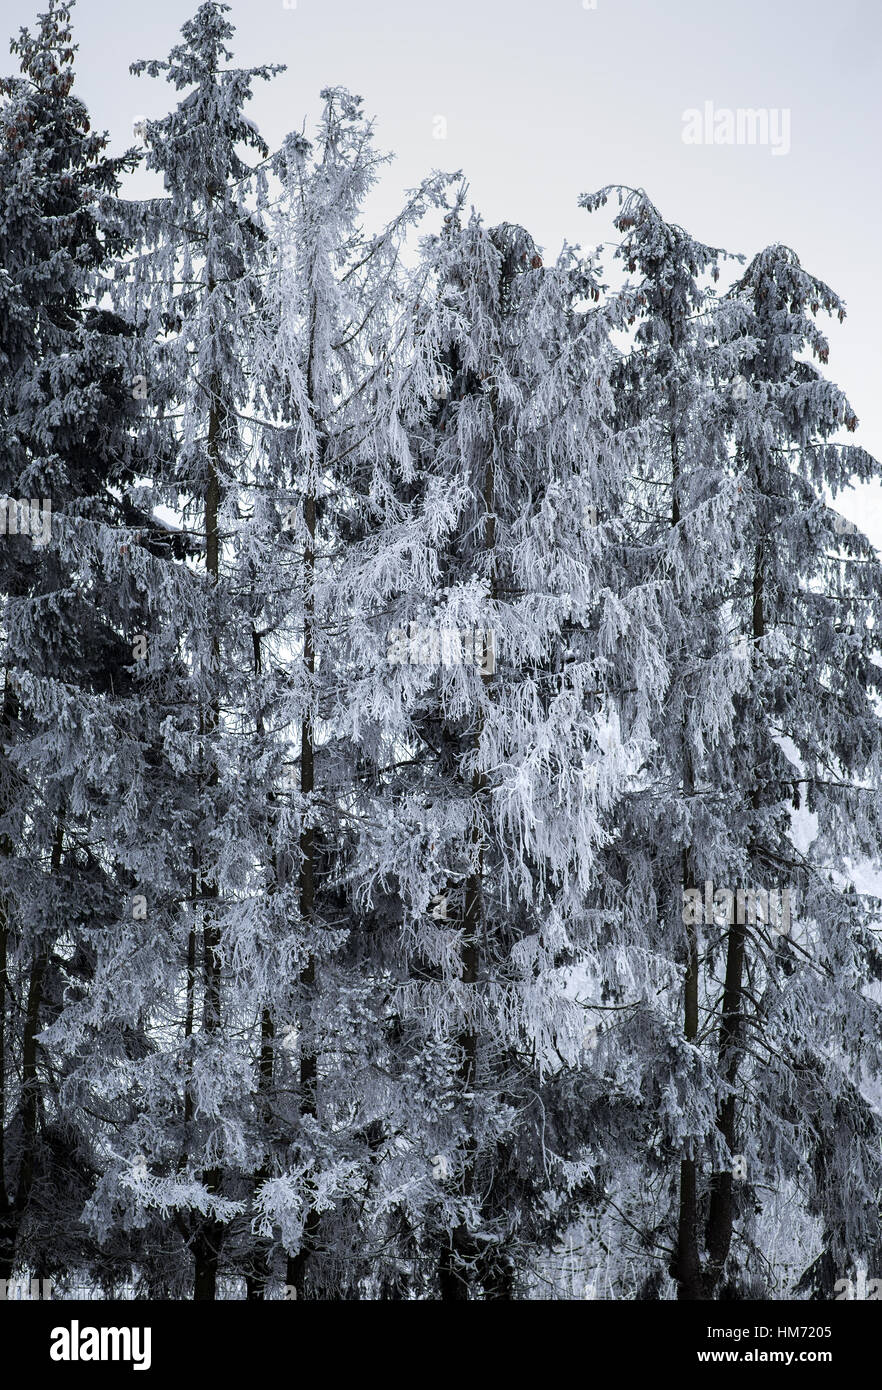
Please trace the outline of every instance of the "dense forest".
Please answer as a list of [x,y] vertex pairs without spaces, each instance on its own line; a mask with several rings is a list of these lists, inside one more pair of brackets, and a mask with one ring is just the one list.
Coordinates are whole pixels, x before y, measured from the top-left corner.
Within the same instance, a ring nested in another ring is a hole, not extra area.
[[[270,149],[246,111],[258,83],[286,81],[281,67],[235,68],[227,5],[202,3],[166,60],[136,61],[131,71],[172,84],[167,116],[139,121],[131,150],[114,157],[77,94],[71,5],[55,0],[12,44],[16,72],[0,81],[0,1280],[50,1279],[59,1293],[155,1299],[442,1300],[821,1298],[882,1271],[882,912],[864,877],[882,858],[882,566],[870,541],[834,508],[839,492],[880,476],[845,394],[827,375],[826,320],[845,316],[842,300],[783,244],[743,257],[695,240],[637,188],[589,190],[573,212],[585,240],[614,227],[616,240],[550,257],[519,224],[485,225],[460,174],[430,172],[387,225],[370,228],[364,207],[388,163],[358,96],[329,86],[317,126]],[[156,176],[157,197],[125,196],[137,166]]]

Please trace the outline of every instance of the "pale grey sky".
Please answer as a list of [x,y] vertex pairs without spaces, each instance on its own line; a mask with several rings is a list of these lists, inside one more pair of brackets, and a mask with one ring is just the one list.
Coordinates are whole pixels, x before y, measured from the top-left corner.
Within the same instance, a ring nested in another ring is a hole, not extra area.
[[[288,70],[269,84],[258,84],[250,113],[271,145],[317,112],[319,88],[340,83],[361,94],[377,120],[378,142],[398,155],[372,204],[378,219],[394,209],[400,191],[434,167],[464,170],[473,202],[488,221],[519,221],[554,255],[563,239],[594,245],[605,226],[576,207],[577,195],[611,181],[643,186],[664,214],[708,242],[750,255],[773,240],[791,245],[809,270],[824,279],[847,301],[845,325],[831,327],[830,375],[846,389],[862,424],[856,438],[882,460],[880,213],[879,143],[882,106],[882,9],[876,0],[742,0],[738,5],[696,0],[583,0],[290,0],[233,0],[230,16],[237,27],[234,58],[242,65],[285,62]],[[115,149],[133,143],[132,119],[163,114],[176,97],[168,83],[129,76],[127,64],[139,57],[165,57],[198,0],[153,0],[138,5],[115,0],[77,0],[78,89],[98,126],[110,129]],[[759,108],[790,113],[790,151],[777,156],[769,145],[691,145],[683,142],[683,112],[710,101],[716,109]],[[842,499],[840,507],[882,547],[882,480]],[[32,22],[41,0],[0,0],[4,35]]]

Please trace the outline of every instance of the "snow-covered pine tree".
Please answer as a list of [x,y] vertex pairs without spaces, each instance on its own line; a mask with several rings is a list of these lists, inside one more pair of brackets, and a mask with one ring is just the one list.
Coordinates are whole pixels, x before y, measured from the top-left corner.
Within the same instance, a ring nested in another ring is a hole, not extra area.
[[269,866],[284,864],[287,886],[277,882],[262,915],[261,1007],[265,1018],[265,1153],[257,1176],[263,1232],[286,1253],[286,1280],[301,1298],[355,1296],[377,1281],[375,1212],[384,1208],[383,1142],[397,1107],[387,1077],[389,973],[362,862],[365,844],[371,861],[389,834],[386,785],[399,741],[400,694],[380,666],[389,595],[400,590],[419,531],[401,495],[413,465],[401,419],[418,395],[409,343],[424,270],[407,274],[399,264],[407,230],[444,194],[445,176],[432,176],[409,195],[398,217],[372,238],[361,228],[362,204],[386,158],[378,153],[359,98],[335,87],[322,92],[324,108],[315,141],[290,135],[272,167],[283,188],[272,230],[272,260],[256,342],[255,393],[261,417],[250,525],[239,536],[253,580],[255,649],[259,664],[252,728],[263,749],[260,778],[273,789],[265,829]]
[[243,364],[259,292],[264,237],[258,213],[264,185],[255,181],[241,151],[269,152],[244,111],[255,78],[270,78],[275,68],[241,70],[228,66],[231,30],[224,5],[207,3],[182,27],[183,39],[166,60],[135,63],[132,71],[164,76],[184,95],[169,116],[146,125],[147,167],[163,174],[165,194],[114,212],[139,245],[120,269],[115,291],[120,309],[131,315],[150,351],[143,370],[146,423],[157,444],[137,495],[147,508],[168,507],[199,552],[199,560],[158,575],[145,556],[130,554],[131,573],[147,586],[153,624],[141,687],[161,711],[161,753],[175,780],[157,778],[149,755],[131,768],[133,816],[118,849],[138,870],[150,911],[132,915],[104,945],[103,978],[125,958],[126,995],[95,994],[90,1021],[112,1024],[134,1016],[150,1033],[150,1052],[139,1069],[93,1070],[92,1084],[116,1085],[122,1101],[112,1152],[89,1212],[95,1228],[143,1227],[161,1211],[181,1245],[180,1257],[156,1277],[179,1279],[190,1251],[194,1297],[215,1298],[221,1249],[228,1223],[243,1211],[250,1174],[254,1083],[248,966],[256,867],[255,830],[264,814],[240,796],[242,671],[251,673],[252,635],[234,571],[237,483],[250,444],[238,418],[250,394]]
[[[133,428],[140,412],[126,368],[131,327],[100,306],[96,280],[123,250],[123,240],[98,221],[97,202],[114,198],[121,174],[135,157],[108,158],[106,136],[91,132],[87,110],[72,91],[74,55],[69,6],[52,2],[33,34],[23,29],[14,44],[22,76],[3,80],[0,113],[0,362],[0,446],[4,533],[0,541],[4,688],[0,813],[3,877],[0,922],[0,1277],[8,1278],[14,1265],[57,1278],[86,1261],[95,1269],[102,1257],[80,1219],[102,1159],[92,1123],[64,1098],[76,1045],[67,1011],[91,988],[100,934],[117,915],[127,882],[115,855],[116,786],[108,757],[118,713],[132,710],[131,632],[141,629],[145,609],[141,597],[121,582],[117,536],[148,520],[123,495],[141,466]],[[140,1044],[133,1029],[124,1042],[132,1057]]]
[[[875,1175],[877,1121],[859,1083],[877,1072],[875,1007],[862,992],[879,967],[874,939],[858,928],[853,898],[833,892],[849,842],[841,807],[862,808],[877,777],[878,738],[871,657],[879,580],[865,542],[848,540],[862,560],[847,573],[822,548],[836,527],[820,489],[841,487],[851,472],[868,477],[874,465],[861,450],[844,451],[825,442],[838,421],[853,420],[842,396],[797,355],[807,343],[825,360],[827,347],[805,310],[813,304],[839,310],[834,295],[802,273],[790,252],[764,253],[787,284],[776,292],[754,265],[732,293],[716,304],[699,278],[719,257],[661,219],[644,194],[630,194],[618,220],[629,269],[642,271],[635,292],[641,328],[614,386],[623,420],[648,426],[647,475],[636,496],[648,523],[647,542],[666,581],[669,684],[664,723],[655,727],[646,787],[630,804],[635,823],[621,873],[646,886],[661,970],[655,1016],[670,1034],[681,997],[685,1039],[670,1041],[649,1092],[653,1127],[632,1132],[646,1156],[627,1173],[625,1215],[650,1245],[675,1249],[671,1267],[681,1298],[740,1296],[765,1284],[775,1201],[758,1202],[759,1191],[786,1191],[794,1247],[810,1248],[819,1217],[828,1241],[827,1273],[874,1249],[872,1175],[855,1214],[846,1212],[841,1193],[846,1161]],[[853,786],[831,791],[833,835],[818,836],[825,867],[795,848],[791,817],[799,805],[803,749],[816,769],[836,756],[796,691],[824,668],[824,642],[840,642],[829,615],[842,612],[857,675],[841,659],[824,683],[837,710],[838,747],[851,750]],[[866,1070],[826,1032],[828,1019],[856,1016],[870,1041]],[[749,892],[773,898],[784,889],[794,897],[796,926],[789,935],[769,909],[751,922]],[[860,811],[857,853],[877,854],[873,812]],[[795,1195],[812,1170],[821,1187],[794,1218]],[[778,631],[771,640],[769,575],[779,600]],[[645,1259],[646,1288],[661,1289],[664,1272]],[[812,1157],[812,1135],[827,1127],[822,1161]],[[809,1135],[796,1131],[808,1104],[817,1118]],[[653,489],[674,500],[672,508],[645,505]],[[820,1077],[834,1077],[833,1100],[822,1099]],[[833,1116],[848,1136],[844,1148],[833,1139]],[[834,1152],[841,1162],[837,1185],[827,1177]],[[773,383],[750,384],[763,369]],[[667,1165],[672,1181],[657,1181]],[[671,1195],[677,1215],[665,1215]]]
[[[730,477],[727,408],[731,401],[730,372],[716,337],[718,305],[712,286],[725,255],[664,220],[642,190],[606,189],[580,200],[589,211],[599,208],[616,191],[620,208],[614,224],[623,235],[615,254],[638,279],[621,293],[632,303],[636,330],[612,380],[620,425],[644,432],[645,447],[631,502],[635,529],[642,542],[643,575],[656,574],[665,630],[666,689],[662,715],[651,727],[652,745],[642,782],[629,802],[629,823],[612,849],[611,876],[627,886],[639,908],[630,924],[654,919],[652,964],[643,1005],[622,1032],[622,1048],[639,1039],[643,1058],[665,1056],[664,1066],[640,1067],[642,1099],[653,1122],[646,1151],[659,1160],[654,1172],[632,1175],[652,1197],[651,1203],[626,1201],[629,1218],[647,1233],[648,1244],[664,1249],[671,1236],[666,1209],[671,1190],[663,1175],[677,1165],[676,1274],[680,1297],[696,1297],[700,1286],[698,1174],[714,1087],[696,1050],[702,1007],[698,928],[683,912],[683,890],[708,879],[729,882],[726,784],[734,740],[729,691],[746,676],[731,650],[726,608],[735,548],[724,540],[732,531],[735,491]],[[682,989],[682,1039],[671,1032]],[[632,961],[636,941],[625,950]]]
[[[590,907],[598,854],[640,752],[658,670],[652,593],[628,594],[629,569],[619,528],[629,459],[614,437],[609,316],[600,307],[596,267],[569,248],[548,268],[525,230],[506,224],[488,231],[474,214],[464,227],[457,212],[434,247],[438,288],[418,344],[437,377],[435,406],[413,432],[430,566],[422,565],[390,614],[410,727],[397,761],[412,769],[397,795],[402,833],[385,855],[403,904],[401,1025],[418,1113],[408,1119],[438,1186],[434,1203],[417,1192],[399,1211],[417,1257],[435,1254],[419,1293],[448,1300],[512,1297],[530,1287],[537,1249],[553,1245],[593,1190],[590,1135],[579,1085],[589,1047],[589,1012],[611,963]],[[611,692],[632,691],[621,721]],[[574,977],[594,998],[574,998]]]
[[[798,1190],[807,1231],[800,1244],[820,1254],[815,1263],[819,1295],[833,1297],[832,1283],[882,1250],[879,1197],[882,1186],[882,1098],[879,1091],[882,1032],[878,902],[849,890],[856,862],[879,859],[880,694],[879,631],[882,568],[870,542],[857,530],[844,529],[826,500],[852,481],[879,477],[879,465],[864,449],[836,440],[837,432],[856,430],[857,419],[842,390],[820,373],[830,350],[817,318],[824,313],[844,318],[844,305],[832,289],[803,269],[794,251],[776,244],[756,256],[728,296],[736,313],[725,320],[724,342],[738,351],[741,390],[733,431],[740,553],[732,591],[733,629],[749,653],[750,680],[735,696],[737,740],[732,791],[741,823],[745,873],[751,886],[789,888],[792,900],[787,922],[730,924],[726,935],[724,984],[717,1044],[725,1095],[716,1121],[729,1152],[744,1155],[746,1191],[757,1206],[776,1208],[757,1192],[778,1193],[785,1212]],[[719,1286],[734,1239],[741,1241],[737,1267],[763,1234],[729,1167],[712,1178],[707,1221],[707,1293]],[[793,819],[803,805],[811,821],[806,835]]]

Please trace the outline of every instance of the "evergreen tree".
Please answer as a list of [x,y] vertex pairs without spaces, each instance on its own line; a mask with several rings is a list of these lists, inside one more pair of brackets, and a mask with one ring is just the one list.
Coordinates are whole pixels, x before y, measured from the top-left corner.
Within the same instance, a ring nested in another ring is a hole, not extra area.
[[263,414],[249,546],[261,689],[253,726],[272,785],[265,836],[272,865],[284,864],[290,885],[269,896],[265,920],[265,1085],[269,1143],[259,1176],[264,1228],[287,1249],[286,1279],[300,1298],[352,1296],[377,1273],[369,1252],[376,1210],[386,1201],[380,1153],[396,1103],[386,1078],[389,972],[380,943],[380,922],[365,873],[388,831],[387,787],[401,728],[400,694],[384,680],[377,659],[390,594],[401,584],[418,525],[400,494],[413,465],[401,420],[418,394],[409,337],[423,275],[400,270],[401,244],[411,226],[442,197],[446,178],[434,176],[413,192],[395,220],[372,238],[360,226],[362,203],[386,157],[377,154],[359,99],[342,89],[328,89],[315,143],[290,135],[272,167],[283,189],[272,234],[273,260],[260,327],[254,385]]
[[[735,784],[747,881],[767,889],[786,883],[793,897],[792,929],[735,920],[726,933],[718,1064],[727,1088],[716,1121],[730,1154],[741,1151],[747,1171],[746,1191],[754,1197],[761,1182],[774,1192],[804,1185],[806,1214],[822,1222],[825,1251],[841,1274],[876,1255],[880,1246],[880,1104],[871,1098],[880,1063],[879,947],[873,928],[877,905],[848,891],[854,859],[878,861],[880,734],[877,638],[882,571],[872,546],[859,532],[842,534],[826,498],[852,480],[878,476],[878,463],[862,449],[833,441],[839,430],[855,431],[858,422],[843,392],[818,370],[828,359],[829,345],[817,321],[821,312],[844,318],[844,304],[830,288],[803,269],[794,251],[776,245],[757,255],[728,297],[744,318],[729,319],[725,342],[738,347],[745,400],[735,415],[733,464],[739,487],[740,562],[733,578],[732,610],[738,636],[749,652],[750,680],[736,695]],[[707,1294],[712,1295],[725,1270],[739,1213],[751,1248],[755,1230],[730,1168],[712,1177],[707,1220]],[[805,849],[794,844],[793,815],[803,802],[816,821],[816,833]]]
[[[667,576],[668,691],[664,722],[653,729],[652,785],[666,788],[663,823],[648,822],[645,796],[622,870],[647,882],[665,953],[682,980],[685,1042],[662,1070],[653,1113],[664,1121],[647,1146],[663,1168],[681,1148],[673,1265],[680,1298],[705,1298],[741,1292],[763,1278],[762,1236],[772,1213],[757,1204],[757,1193],[806,1182],[812,1143],[795,1137],[793,1098],[808,1077],[826,1074],[834,1041],[826,1032],[828,1019],[858,1013],[866,1046],[875,1047],[875,1007],[862,989],[878,970],[866,912],[835,888],[848,862],[840,798],[861,807],[875,778],[877,732],[870,661],[877,583],[872,564],[846,571],[822,549],[836,529],[821,488],[839,488],[851,472],[868,477],[874,466],[866,454],[826,443],[839,421],[855,424],[842,394],[796,355],[807,344],[826,361],[826,345],[804,308],[842,308],[830,291],[793,268],[785,292],[757,282],[759,265],[792,266],[791,253],[766,252],[721,303],[698,278],[716,270],[719,255],[663,221],[644,195],[630,193],[617,220],[629,269],[643,275],[636,290],[640,329],[614,388],[624,420],[647,423],[650,494],[671,497],[671,511],[649,518],[647,538],[659,553]],[[824,735],[795,692],[823,668],[820,611],[842,613],[846,635],[854,622],[857,678],[831,676],[840,745],[861,750],[850,770],[856,784],[833,791],[832,833],[819,835],[808,857],[796,851],[791,821],[805,793],[800,787],[804,757],[830,760]],[[842,1060],[833,1112],[850,1135],[849,1158],[876,1172],[873,1110],[860,1098],[860,1062]],[[846,1258],[845,1213],[828,1182],[801,1217],[821,1216],[841,1262]],[[673,1233],[662,1199],[628,1208],[649,1241],[666,1247]],[[782,891],[801,906],[792,932],[779,911],[751,909],[750,893],[771,904]],[[861,1205],[859,1251],[874,1248],[873,1177]],[[873,818],[862,811],[861,851],[875,857]],[[758,362],[774,362],[774,386],[754,384]],[[670,971],[656,1010],[671,1020]],[[830,968],[828,953],[850,962],[849,975]],[[772,637],[770,583],[781,615]],[[727,1264],[733,1233],[738,1237],[738,1261]],[[641,1179],[646,1192],[656,1192],[655,1176]]]
[[243,1209],[251,1162],[251,1039],[244,1022],[242,991],[249,983],[236,966],[253,914],[255,808],[242,802],[239,709],[243,662],[253,656],[242,593],[235,582],[232,536],[237,523],[237,479],[249,446],[239,418],[250,394],[245,371],[249,325],[260,295],[262,179],[255,188],[239,148],[269,152],[244,111],[255,78],[269,79],[276,68],[241,70],[227,66],[232,29],[224,5],[207,3],[182,27],[183,40],[166,60],[135,63],[132,71],[164,76],[184,95],[171,115],[146,126],[147,167],[163,173],[166,194],[125,208],[119,220],[139,242],[137,253],[119,268],[117,304],[134,317],[148,352],[143,373],[157,446],[145,471],[144,498],[170,508],[198,552],[197,563],[176,566],[172,574],[145,576],[155,620],[144,683],[161,711],[162,753],[174,776],[154,788],[149,813],[140,797],[154,781],[148,760],[131,769],[142,817],[126,826],[125,852],[138,863],[141,894],[151,900],[151,913],[127,921],[123,935],[108,944],[108,965],[123,953],[133,961],[130,999],[101,1001],[106,1021],[132,1011],[151,1034],[150,1063],[128,1077],[129,1116],[115,1145],[115,1160],[105,1170],[91,1219],[105,1228],[115,1207],[137,1227],[158,1210],[172,1211],[176,1231],[192,1254],[194,1298],[213,1299],[227,1223]]
[[[438,249],[438,298],[421,338],[438,377],[436,406],[416,437],[433,564],[402,593],[393,617],[411,726],[401,754],[413,765],[411,803],[421,823],[418,857],[404,839],[386,852],[400,881],[412,976],[402,1021],[444,1082],[444,1094],[423,1101],[425,1114],[439,1113],[430,1135],[439,1193],[429,1224],[410,1216],[410,1229],[425,1228],[438,1252],[435,1292],[444,1300],[511,1298],[528,1288],[537,1251],[554,1243],[582,1204],[595,1196],[584,1096],[580,1089],[595,1001],[572,993],[573,979],[591,989],[608,966],[592,912],[600,851],[641,750],[655,658],[651,596],[631,591],[626,539],[619,525],[629,456],[615,441],[610,381],[612,315],[601,305],[596,267],[568,247],[550,268],[524,229],[506,224],[488,231],[475,216],[463,227],[457,214],[449,219]],[[632,644],[620,636],[638,614],[647,620]],[[615,699],[625,687],[633,696],[620,711]]]
[[79,1219],[101,1161],[84,1114],[62,1103],[69,1058],[58,1042],[65,1032],[65,1004],[90,986],[100,932],[117,913],[123,889],[114,854],[114,780],[107,765],[114,707],[128,708],[132,693],[129,632],[142,624],[142,598],[120,582],[117,538],[132,520],[150,522],[122,498],[139,469],[139,447],[132,430],[139,411],[127,372],[129,325],[101,307],[96,282],[125,247],[95,214],[99,199],[112,199],[134,156],[108,157],[106,136],[91,131],[87,110],[72,91],[74,54],[69,6],[52,2],[33,34],[23,29],[12,45],[22,76],[2,80],[0,116],[0,450],[5,533],[0,542],[3,662],[2,749],[0,756],[2,883],[0,890],[0,1091],[4,1138],[0,1168],[0,1278],[25,1265],[49,1276],[96,1254]]

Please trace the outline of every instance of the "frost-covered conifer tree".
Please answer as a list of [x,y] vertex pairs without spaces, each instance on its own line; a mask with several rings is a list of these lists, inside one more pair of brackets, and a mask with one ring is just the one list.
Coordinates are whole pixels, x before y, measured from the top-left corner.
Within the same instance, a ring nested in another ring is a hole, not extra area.
[[243,366],[261,270],[260,182],[256,194],[241,149],[269,152],[243,111],[255,78],[270,78],[274,69],[239,70],[228,66],[231,31],[223,4],[202,5],[167,62],[137,62],[133,71],[165,76],[184,95],[171,115],[146,127],[147,166],[163,174],[166,195],[129,207],[120,219],[139,240],[136,254],[119,267],[117,300],[134,317],[149,352],[142,377],[146,413],[174,426],[161,432],[142,493],[145,505],[170,507],[199,555],[159,576],[142,556],[130,556],[133,574],[147,585],[153,619],[141,679],[161,713],[161,754],[173,777],[158,785],[150,758],[133,765],[131,799],[139,807],[120,846],[140,879],[141,906],[105,945],[105,970],[127,958],[128,994],[100,997],[105,1021],[134,1017],[150,1031],[150,1053],[136,1072],[114,1071],[126,1103],[89,1217],[103,1231],[119,1220],[139,1227],[161,1210],[192,1259],[194,1297],[213,1299],[226,1224],[241,1210],[253,1159],[249,1145],[253,1066],[241,994],[250,992],[248,944],[253,912],[255,811],[241,795],[241,673],[253,643],[233,565],[238,506],[237,483],[248,445],[238,416],[250,393]]
[[0,538],[3,660],[0,935],[0,1278],[22,1265],[56,1277],[79,1262],[99,1259],[80,1220],[102,1157],[81,1111],[63,1102],[74,1047],[66,1006],[90,988],[101,931],[117,914],[126,879],[115,856],[116,788],[110,753],[115,710],[131,709],[130,632],[142,626],[142,597],[120,582],[119,540],[133,520],[149,523],[124,495],[141,464],[133,427],[139,412],[126,368],[131,327],[99,305],[96,281],[125,246],[120,236],[100,224],[95,207],[102,198],[113,200],[121,174],[134,158],[108,158],[105,136],[91,131],[87,110],[72,91],[74,54],[68,5],[51,3],[33,34],[24,29],[13,45],[22,75],[3,80],[0,113],[0,362],[0,456],[3,534]]
[[272,227],[272,258],[256,345],[255,394],[261,417],[250,526],[242,532],[242,551],[253,575],[256,700],[252,722],[264,788],[272,786],[265,822],[267,861],[274,886],[263,907],[260,985],[264,1024],[264,1156],[258,1174],[262,1229],[274,1247],[287,1250],[286,1279],[300,1298],[354,1296],[378,1278],[369,1247],[381,1238],[375,1212],[384,1210],[386,1181],[381,1152],[396,1105],[387,1077],[390,978],[364,857],[372,867],[391,833],[386,786],[397,755],[402,719],[396,681],[382,671],[389,596],[401,588],[420,531],[403,495],[413,466],[402,420],[420,392],[412,350],[413,316],[425,272],[404,273],[399,265],[403,237],[442,194],[446,179],[434,176],[412,193],[393,222],[372,238],[360,227],[362,205],[382,163],[358,99],[342,89],[328,89],[315,142],[291,135],[272,165],[283,191]]
[[[718,255],[662,221],[644,194],[631,194],[617,220],[630,270],[642,272],[636,290],[640,328],[615,387],[622,416],[647,423],[647,494],[670,498],[671,508],[646,507],[647,537],[665,579],[669,688],[663,724],[654,728],[648,785],[630,808],[639,813],[623,872],[646,886],[661,964],[655,1019],[669,1033],[681,999],[683,1040],[670,1039],[655,1073],[652,1129],[644,1160],[628,1179],[648,1196],[629,1200],[625,1213],[662,1257],[668,1249],[681,1298],[716,1297],[723,1285],[737,1295],[761,1278],[773,1203],[754,1221],[755,1194],[805,1182],[810,1149],[796,1157],[793,1097],[806,1077],[805,1048],[814,1059],[814,1076],[829,1065],[831,1043],[818,1029],[825,1019],[857,1010],[871,1038],[873,1007],[853,982],[874,974],[872,938],[864,937],[865,958],[841,1000],[833,973],[806,948],[819,932],[823,950],[858,951],[841,936],[848,903],[801,860],[791,828],[802,764],[782,691],[762,674],[771,661],[767,573],[786,591],[785,611],[841,604],[860,631],[859,679],[832,678],[843,724],[854,715],[861,730],[859,780],[866,787],[875,781],[875,719],[860,686],[872,641],[867,624],[875,604],[875,578],[864,588],[834,568],[839,597],[831,598],[823,549],[806,542],[806,511],[832,535],[833,517],[821,500],[820,487],[841,487],[848,468],[866,476],[873,465],[860,450],[845,456],[824,442],[837,421],[850,418],[843,397],[794,356],[803,342],[827,350],[801,306],[839,301],[798,272],[799,293],[774,293],[766,282],[749,309],[756,268],[719,304],[700,286],[701,271],[714,270]],[[856,1073],[843,1065],[834,1109],[852,1136],[850,1154],[876,1132],[871,1110],[861,1097]],[[782,891],[813,906],[790,934],[770,909],[750,916],[750,892],[772,902]],[[818,672],[820,651],[807,660],[804,614],[794,626],[784,670]],[[813,1196],[802,1214],[803,1238],[818,1215],[842,1256],[843,1207],[828,1214]],[[776,552],[794,512],[803,549],[780,566]],[[764,489],[774,460],[774,501],[756,502],[754,450],[763,458]],[[757,361],[776,363],[775,388],[751,385]],[[872,1201],[864,1197],[859,1225],[863,1253],[872,1239]],[[646,1260],[647,1287],[661,1288],[664,1270]],[[860,1162],[874,1172],[872,1150],[861,1147]],[[861,848],[872,854],[872,815]],[[831,849],[826,873],[843,871]],[[784,687],[797,705],[795,673]]]
[[405,1211],[413,1250],[436,1250],[436,1269],[424,1276],[424,1293],[445,1299],[510,1298],[529,1287],[537,1249],[552,1245],[594,1189],[584,1093],[595,1084],[584,1069],[608,963],[591,896],[597,889],[597,858],[630,775],[639,764],[656,663],[657,618],[651,593],[630,592],[622,514],[629,456],[614,436],[609,315],[600,307],[596,268],[569,248],[548,268],[525,230],[506,224],[488,231],[474,215],[464,227],[456,214],[435,247],[438,289],[420,341],[437,375],[435,408],[414,432],[427,540],[434,554],[428,584],[417,576],[394,607],[394,658],[399,662],[410,725],[401,760],[414,763],[408,794],[415,834],[388,848],[402,900],[410,982],[402,992],[402,1028],[420,1081],[423,1139],[437,1187],[436,1201],[420,1219]]
[[[843,529],[826,500],[853,480],[878,477],[879,465],[864,449],[836,441],[839,430],[855,431],[858,422],[843,392],[821,374],[829,346],[817,319],[822,312],[844,318],[844,305],[832,289],[804,270],[793,250],[774,245],[755,257],[728,297],[736,313],[725,321],[724,343],[737,348],[742,392],[733,432],[739,554],[732,590],[733,630],[748,652],[750,679],[735,695],[736,739],[733,793],[741,824],[745,875],[752,886],[791,892],[786,919],[728,924],[717,1046],[725,1092],[716,1122],[729,1152],[743,1155],[744,1185],[727,1168],[712,1179],[707,1222],[707,1290],[711,1294],[738,1239],[737,1263],[763,1239],[753,1205],[776,1207],[756,1194],[780,1192],[785,1211],[795,1190],[803,1192],[804,1248],[816,1251],[814,1288],[830,1298],[834,1281],[879,1257],[879,1193],[882,1182],[880,1059],[878,904],[849,891],[856,861],[878,861],[880,744],[878,637],[882,570],[874,550],[859,530]],[[805,834],[793,822],[800,809],[811,818]]]
[[[644,1057],[665,1059],[640,1070],[641,1096],[653,1123],[647,1152],[660,1162],[647,1183],[644,1159],[642,1183],[651,1200],[627,1208],[660,1254],[670,1240],[667,1205],[672,1195],[677,1208],[675,1271],[681,1296],[696,1297],[700,1281],[697,1171],[713,1103],[714,1081],[705,1074],[696,1046],[702,1009],[698,929],[683,917],[683,889],[712,878],[727,883],[728,801],[719,795],[727,780],[733,744],[731,687],[744,681],[744,665],[731,648],[726,609],[736,548],[731,541],[735,492],[729,468],[730,365],[716,338],[718,306],[711,286],[724,255],[664,220],[642,191],[618,190],[620,208],[615,224],[624,237],[616,253],[637,281],[623,292],[633,305],[634,341],[612,379],[621,424],[642,430],[645,448],[631,503],[636,529],[641,538],[644,575],[656,574],[665,632],[666,693],[660,718],[652,726],[652,745],[643,783],[629,804],[630,826],[612,849],[612,877],[628,884],[637,917],[656,922],[642,1007],[630,1013],[621,1038],[623,1049],[639,1041]],[[582,199],[589,211],[604,204],[613,189]],[[683,1009],[676,1037],[673,1010]],[[676,1194],[664,1177],[676,1172]]]

